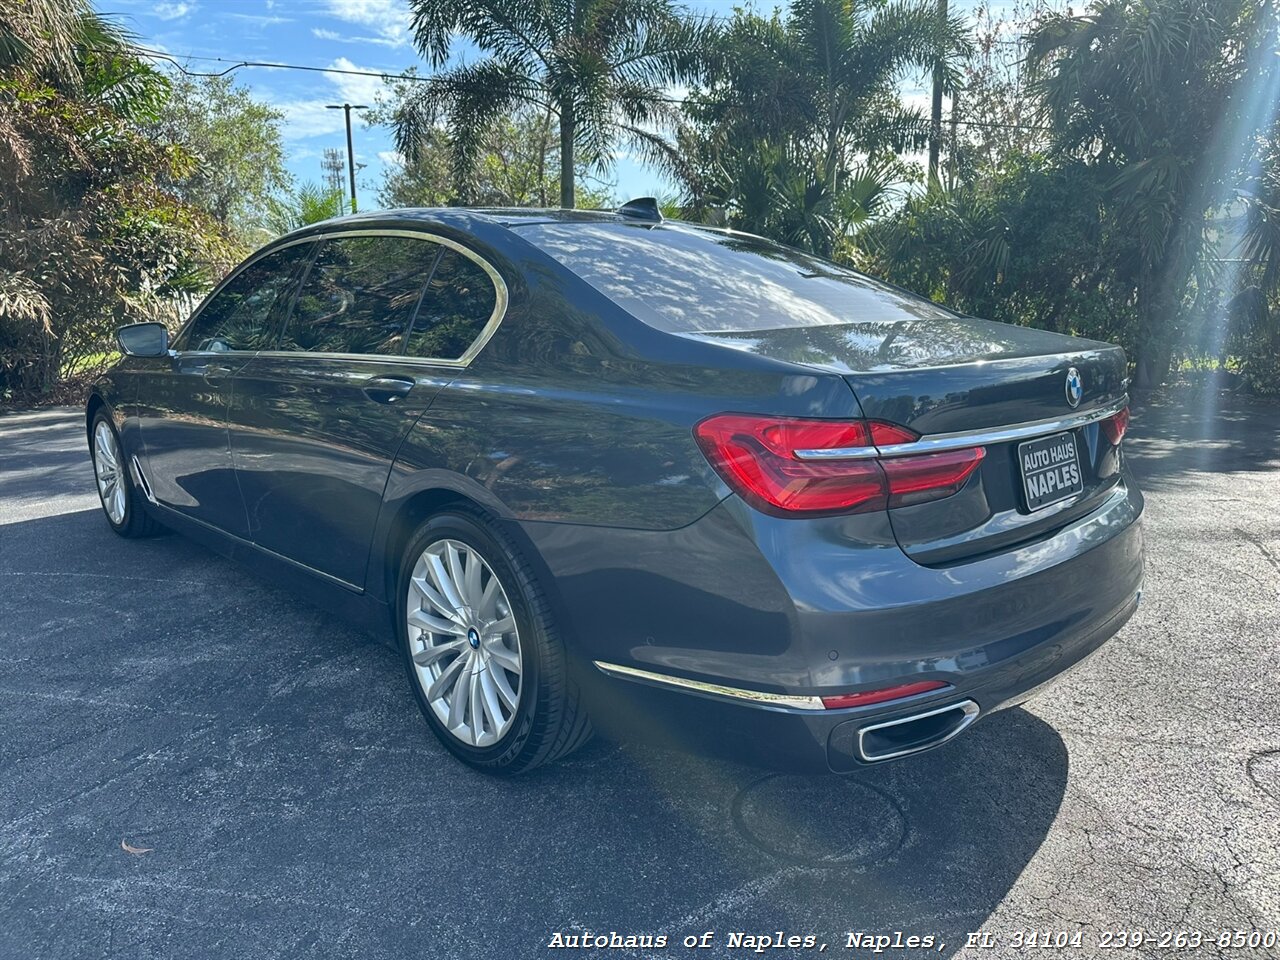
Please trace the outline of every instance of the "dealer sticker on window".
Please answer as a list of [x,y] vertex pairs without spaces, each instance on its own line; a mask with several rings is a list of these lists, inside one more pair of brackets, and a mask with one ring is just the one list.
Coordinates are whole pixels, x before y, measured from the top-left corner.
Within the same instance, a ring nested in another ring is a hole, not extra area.
[[1018,446],[1018,455],[1028,510],[1034,511],[1082,492],[1083,482],[1074,433],[1065,432],[1053,436],[1025,442]]

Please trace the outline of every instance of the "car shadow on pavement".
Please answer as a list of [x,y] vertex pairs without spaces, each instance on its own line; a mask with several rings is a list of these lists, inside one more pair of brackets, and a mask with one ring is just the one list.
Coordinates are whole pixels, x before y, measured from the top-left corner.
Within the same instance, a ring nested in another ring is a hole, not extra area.
[[[1046,838],[1065,794],[1069,757],[1057,732],[1024,710],[992,716],[941,750],[842,778],[780,774],[646,746],[597,741],[565,761],[514,781],[495,779],[461,767],[430,737],[393,651],[180,537],[123,542],[94,510],[0,525],[0,769],[0,955],[6,939],[34,955],[518,957],[551,955],[556,935],[666,936],[666,949],[610,949],[608,956],[741,956],[728,947],[730,933],[808,935],[842,954],[850,932],[937,938],[931,951],[949,957],[990,917]],[[685,950],[682,940],[710,932],[710,949]]]

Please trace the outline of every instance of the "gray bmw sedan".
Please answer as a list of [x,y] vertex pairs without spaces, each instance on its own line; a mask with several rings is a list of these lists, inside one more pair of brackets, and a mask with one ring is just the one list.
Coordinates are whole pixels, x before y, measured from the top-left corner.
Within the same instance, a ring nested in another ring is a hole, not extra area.
[[173,528],[395,641],[425,721],[453,755],[482,770],[513,774],[568,754],[598,729],[785,766],[841,772],[933,748],[1032,693],[1097,650],[1135,611],[1142,581],[1141,497],[1124,462],[1127,370],[1122,350],[1106,344],[970,318],[835,264],[749,235],[663,220],[651,200],[612,213],[520,210],[402,210],[345,217],[299,230],[260,249],[219,284],[171,342],[162,324],[135,324],[119,331],[123,359],[91,388],[86,429],[106,521],[124,537]]

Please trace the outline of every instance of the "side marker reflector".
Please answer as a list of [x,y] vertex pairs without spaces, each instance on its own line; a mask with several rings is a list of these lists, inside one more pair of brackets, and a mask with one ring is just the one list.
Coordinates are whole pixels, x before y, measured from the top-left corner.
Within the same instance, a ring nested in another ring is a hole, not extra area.
[[904,698],[948,687],[948,683],[930,680],[897,685],[891,687],[821,698],[826,709],[838,709],[871,705]]

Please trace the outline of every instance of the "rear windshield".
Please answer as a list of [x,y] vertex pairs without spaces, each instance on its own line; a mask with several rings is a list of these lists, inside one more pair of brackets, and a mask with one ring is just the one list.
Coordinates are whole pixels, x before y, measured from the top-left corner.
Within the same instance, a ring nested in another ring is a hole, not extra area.
[[642,321],[671,334],[739,332],[866,322],[951,318],[956,315],[934,304],[824,260],[752,237],[676,224],[578,223],[519,224],[519,233]]

